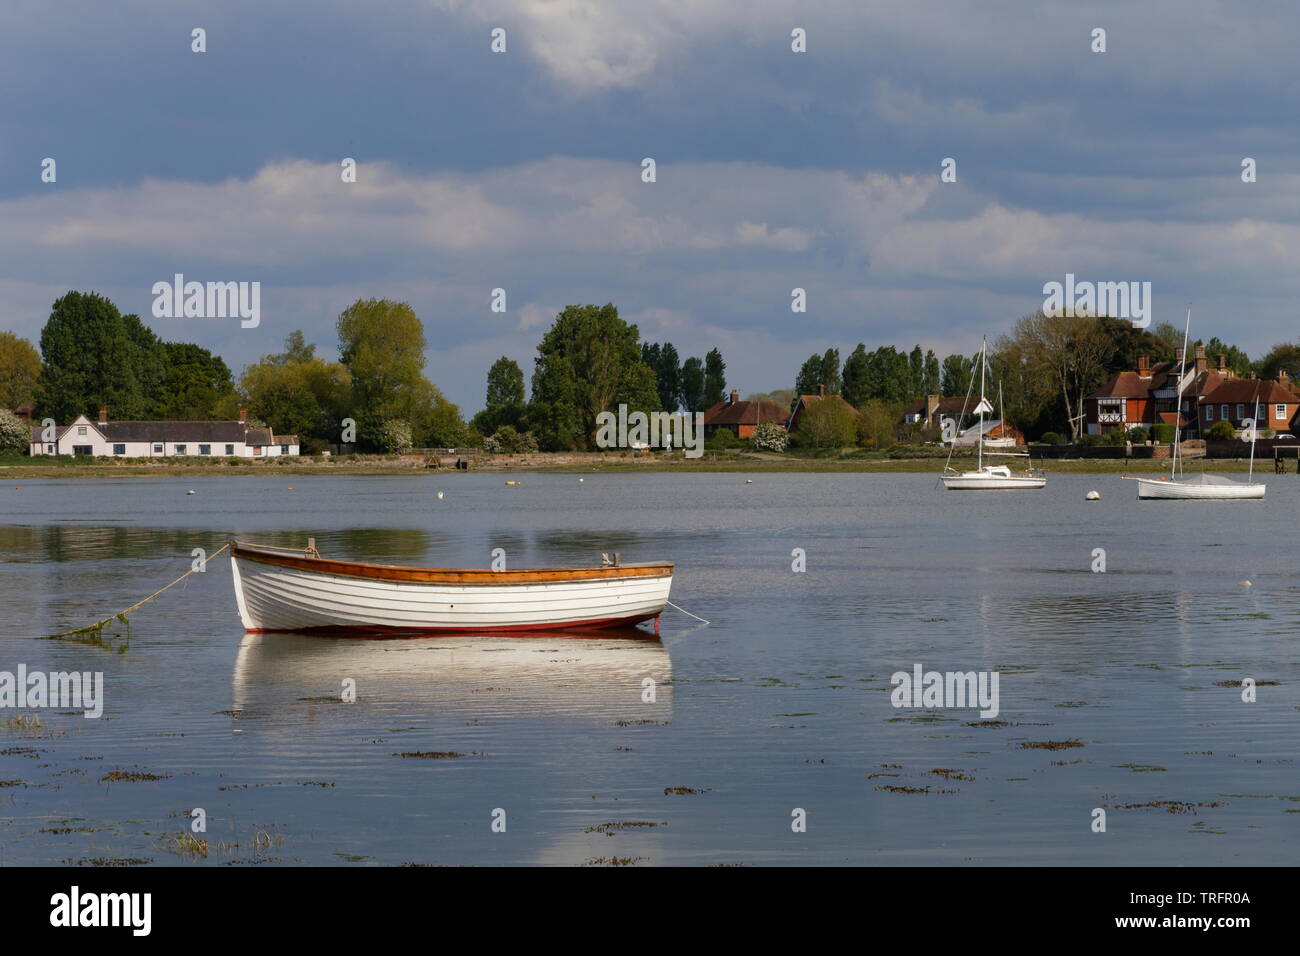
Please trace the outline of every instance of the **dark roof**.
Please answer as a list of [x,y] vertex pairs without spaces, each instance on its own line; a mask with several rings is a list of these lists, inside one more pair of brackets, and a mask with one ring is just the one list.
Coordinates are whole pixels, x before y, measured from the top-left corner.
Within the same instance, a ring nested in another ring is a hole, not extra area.
[[1116,374],[1100,388],[1086,397],[1088,399],[1113,398],[1123,398],[1144,399],[1149,397],[1149,391],[1152,387],[1151,379],[1143,379],[1134,371],[1123,371]]
[[245,426],[236,421],[112,421],[106,424],[93,423],[109,440],[123,442],[146,442],[150,441],[239,442],[245,441]]
[[735,402],[718,402],[704,413],[704,426],[718,426],[748,424],[757,424],[768,421],[783,424],[788,420],[790,412],[777,403],[765,401],[739,401]]
[[1294,393],[1279,382],[1256,379],[1234,379],[1222,383],[1204,396],[1207,402],[1222,403],[1241,403],[1252,404],[1257,400],[1262,405],[1276,403],[1295,403],[1300,400]]

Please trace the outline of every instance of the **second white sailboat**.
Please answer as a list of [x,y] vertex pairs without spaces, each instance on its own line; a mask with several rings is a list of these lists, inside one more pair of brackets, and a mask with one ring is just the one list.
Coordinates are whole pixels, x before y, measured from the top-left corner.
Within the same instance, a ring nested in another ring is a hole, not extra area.
[[[987,365],[987,340],[982,343],[979,355],[980,369],[980,400],[975,410],[979,417],[977,436],[977,468],[973,471],[959,471],[951,467],[952,451],[956,444],[955,435],[941,479],[947,490],[1011,490],[1044,488],[1047,477],[1038,471],[1014,472],[1005,465],[984,465],[983,460],[985,456],[984,415],[991,409],[985,397],[985,372]],[[963,405],[963,418],[966,411]]]

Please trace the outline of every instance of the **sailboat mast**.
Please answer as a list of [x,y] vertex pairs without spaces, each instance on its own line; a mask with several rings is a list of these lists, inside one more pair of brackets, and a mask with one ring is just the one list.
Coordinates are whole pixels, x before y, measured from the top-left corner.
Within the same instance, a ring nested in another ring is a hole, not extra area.
[[982,470],[982,452],[984,440],[984,427],[985,379],[986,355],[987,342],[985,337],[982,341],[980,357],[980,366],[981,394],[979,407],[978,457],[977,470]]
[[1185,332],[1179,369],[1179,385],[1177,393],[1175,413],[1175,438],[1173,450],[1171,457],[1171,479],[1176,479],[1177,475],[1178,454],[1179,450],[1182,396],[1186,370],[1186,356],[1190,324],[1191,308],[1189,304],[1185,327]]
[[1248,481],[1253,481],[1253,463],[1255,455],[1255,443],[1258,431],[1259,406],[1258,395],[1259,390],[1257,386],[1257,392],[1254,404],[1254,409],[1251,430],[1251,450],[1248,477]]

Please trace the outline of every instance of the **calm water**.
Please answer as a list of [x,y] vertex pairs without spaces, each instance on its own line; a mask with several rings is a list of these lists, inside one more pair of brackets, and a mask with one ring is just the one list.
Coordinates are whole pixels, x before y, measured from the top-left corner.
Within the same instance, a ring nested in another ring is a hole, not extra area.
[[[1042,493],[945,493],[922,475],[691,475],[527,475],[513,488],[497,475],[21,481],[0,487],[0,669],[103,671],[107,702],[99,721],[45,709],[39,728],[15,727],[0,710],[0,863],[25,865],[127,857],[162,864],[575,864],[614,857],[652,864],[855,863],[1292,864],[1300,823],[1297,532],[1300,477],[1270,475],[1264,502],[1142,502],[1115,476],[1054,476]],[[713,622],[707,627],[669,609],[661,639],[459,638],[377,641],[242,634],[225,556],[133,615],[129,641],[108,647],[38,639],[126,607],[183,572],[195,547],[215,550],[231,535],[300,546],[310,534],[329,556],[439,566],[487,566],[492,548],[505,548],[511,567],[598,562],[600,551],[620,550],[624,559],[677,561],[673,601]],[[918,663],[939,671],[999,671],[1002,726],[980,726],[976,711],[894,709],[889,677]],[[207,811],[208,858],[179,855],[166,836],[186,830],[191,807]],[[1218,681],[1260,680],[1257,703]],[[112,770],[152,773],[158,780],[103,782]],[[1109,807],[1106,833],[1091,833],[1092,808]],[[461,752],[455,759],[403,759],[406,752]],[[1217,806],[1124,809],[1158,800]],[[339,701],[342,680],[356,680],[358,702]],[[1052,751],[1021,743],[1079,741],[1083,746]],[[807,832],[791,832],[793,808],[807,811]],[[807,573],[792,573],[792,549],[805,549]],[[491,831],[494,809],[506,810],[506,833]],[[1106,549],[1106,573],[1091,572],[1096,548]],[[643,678],[657,681],[656,700],[643,702]]]

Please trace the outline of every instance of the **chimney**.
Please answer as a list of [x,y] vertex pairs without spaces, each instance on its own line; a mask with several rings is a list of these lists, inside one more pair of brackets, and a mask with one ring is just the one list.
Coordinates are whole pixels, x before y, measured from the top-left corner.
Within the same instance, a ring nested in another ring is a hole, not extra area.
[[819,383],[817,389],[817,393],[819,397],[825,397],[825,386],[823,383]]
[[239,424],[244,425],[247,420],[247,409],[242,407],[239,410]]
[[1141,355],[1138,359],[1137,375],[1141,378],[1150,378],[1151,376],[1149,356]]
[[1289,377],[1288,372],[1284,369],[1280,369],[1278,373],[1278,382],[1285,386],[1288,384]]
[[1217,370],[1222,374],[1226,369],[1226,356],[1222,353],[1217,354]]
[[106,425],[108,422],[107,407],[102,405],[99,407],[98,422],[101,425]]
[[738,403],[739,399],[737,390],[733,389],[730,394],[730,403],[734,405]]
[[1207,360],[1203,343],[1198,342],[1195,354],[1195,367],[1197,374],[1202,373],[1206,370]]

